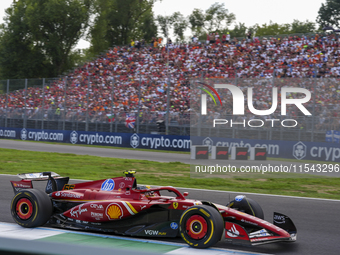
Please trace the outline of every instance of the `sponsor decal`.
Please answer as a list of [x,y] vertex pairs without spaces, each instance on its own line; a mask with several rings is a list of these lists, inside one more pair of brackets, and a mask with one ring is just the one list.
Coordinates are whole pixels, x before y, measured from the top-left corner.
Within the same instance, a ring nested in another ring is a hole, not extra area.
[[265,156],[266,152],[257,152],[255,156]]
[[28,178],[39,178],[43,177],[42,173],[30,173],[32,174],[28,174]]
[[46,191],[49,192],[51,191],[52,193],[53,189],[52,188],[53,184],[52,186],[52,181],[50,180],[49,179],[46,187]]
[[71,209],[70,214],[73,218],[74,217],[78,218],[83,212],[87,212],[87,208],[82,209],[84,208],[82,208],[83,205],[78,206],[80,207],[73,208]]
[[198,150],[197,155],[206,155],[208,151],[199,151]]
[[70,141],[72,144],[76,144],[78,141],[78,133],[76,131],[72,131],[74,132],[71,132],[70,137]]
[[150,235],[158,235],[159,231],[155,230],[144,230],[145,232],[145,234]]
[[239,232],[234,224],[233,225],[230,230],[227,230],[227,235],[232,238],[238,237],[239,236]]
[[139,136],[137,134],[133,134],[130,138],[130,144],[132,148],[137,148],[139,146],[140,140]]
[[125,183],[123,182],[122,181],[119,185],[119,188],[122,189],[125,187]]
[[143,210],[146,206],[145,204],[144,206],[140,206],[141,210]]
[[243,195],[239,195],[235,197],[235,201],[239,202],[243,200],[244,197],[245,199],[245,196]]
[[254,225],[259,225],[257,223],[245,220],[246,219],[241,219],[241,222]]
[[209,147],[209,151],[210,153],[213,145],[213,140],[211,138],[207,137],[204,139],[203,138],[202,145],[208,146]]
[[103,205],[99,204],[90,204],[90,208],[92,208],[98,210],[103,210],[103,208],[104,210]]
[[228,151],[220,151],[216,154],[219,155],[227,155],[228,153]]
[[123,217],[123,211],[120,205],[119,205],[115,203],[111,203],[106,209],[106,214],[109,220],[113,220],[120,219]]
[[237,156],[246,156],[247,155],[247,151],[241,151],[237,153]]
[[171,229],[175,230],[178,229],[178,224],[176,222],[172,222],[170,225]]
[[19,183],[13,183],[14,187],[23,188],[31,188],[31,185],[27,185]]
[[103,213],[91,212],[91,217],[95,218],[97,220],[101,220],[99,219],[103,218]]
[[293,147],[293,155],[296,159],[300,160],[304,158],[305,157],[306,157],[307,146],[302,142],[300,142],[296,143]]
[[173,202],[173,208],[176,209],[178,208],[178,202]]
[[114,189],[115,185],[115,183],[113,179],[108,179],[104,181],[101,186],[101,190],[104,191],[112,191]]
[[273,219],[274,223],[279,224],[285,224],[285,216],[283,215],[277,215],[275,214]]
[[21,139],[22,140],[26,140],[27,138],[27,131],[24,127],[21,131],[20,135]]
[[65,198],[74,198],[78,199],[81,198],[81,195],[76,194],[72,193],[61,192],[58,192],[54,195],[58,197],[60,197],[58,196]]

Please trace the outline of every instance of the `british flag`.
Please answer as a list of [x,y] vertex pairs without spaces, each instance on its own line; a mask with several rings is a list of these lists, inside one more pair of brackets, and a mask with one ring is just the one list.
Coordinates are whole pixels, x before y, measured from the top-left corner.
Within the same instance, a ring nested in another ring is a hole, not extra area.
[[135,127],[135,123],[136,119],[135,116],[131,116],[127,114],[126,117],[126,119],[125,124],[127,128],[133,128]]

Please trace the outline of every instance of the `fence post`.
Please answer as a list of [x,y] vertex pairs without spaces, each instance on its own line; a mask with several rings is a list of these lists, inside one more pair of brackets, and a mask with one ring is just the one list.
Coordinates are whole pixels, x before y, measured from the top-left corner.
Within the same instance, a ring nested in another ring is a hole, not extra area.
[[6,114],[5,125],[6,129],[8,126],[6,125],[8,125],[7,121],[8,123],[8,109],[9,111],[8,102],[9,88],[9,84],[10,80],[8,78],[7,82],[6,97]]
[[89,123],[88,124],[89,120],[89,96],[90,80],[90,75],[88,72],[88,78],[87,93],[87,101],[86,116],[86,122],[85,131],[88,131]]
[[44,116],[45,114],[44,112],[45,108],[44,110],[45,104],[45,78],[43,78],[42,93],[42,109],[41,124],[41,129],[45,128],[44,127]]
[[[112,120],[113,113],[114,101],[114,77],[112,77],[111,95],[111,109],[110,114],[111,114],[110,118],[112,119],[109,119],[110,123],[110,131],[112,134],[112,123],[113,125]],[[115,115],[114,120],[116,123],[116,117]]]
[[168,72],[167,88],[167,101],[166,118],[166,135],[169,135],[169,126],[170,122],[169,124],[170,110],[170,75]]
[[65,130],[66,112],[67,114],[66,107],[66,102],[67,98],[66,97],[67,93],[66,95],[67,85],[67,77],[68,79],[67,75],[64,79],[64,107],[63,122],[63,130]]
[[315,118],[315,105],[316,101],[315,103],[316,97],[315,99],[316,94],[316,90],[317,74],[317,67],[315,64],[315,77],[313,83],[313,107],[312,112],[313,110],[312,117],[312,127],[311,142],[315,141],[314,140],[314,134]]
[[137,116],[137,133],[139,133],[140,121],[140,109],[141,93],[141,73],[139,73],[139,79],[138,94],[138,101]]
[[25,79],[25,90],[24,95],[25,99],[24,104],[24,121],[23,125],[24,123],[24,128],[26,128],[27,122],[26,108],[27,100],[27,85],[28,81],[29,80]]

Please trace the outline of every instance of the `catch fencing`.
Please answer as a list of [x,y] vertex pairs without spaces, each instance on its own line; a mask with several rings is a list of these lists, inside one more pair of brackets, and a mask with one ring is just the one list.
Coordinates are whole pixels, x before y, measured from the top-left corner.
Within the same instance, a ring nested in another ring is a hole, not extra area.
[[[11,128],[26,128],[46,130],[70,130],[100,132],[133,133],[179,135],[205,135],[211,137],[222,137],[250,139],[280,140],[325,142],[326,130],[340,130],[340,119],[338,115],[340,104],[340,80],[336,78],[314,78],[296,79],[295,83],[307,88],[312,92],[312,97],[306,108],[313,114],[309,116],[302,116],[296,113],[292,113],[300,125],[290,129],[279,127],[255,129],[250,127],[228,126],[213,129],[209,126],[199,125],[199,114],[190,104],[189,96],[191,83],[198,81],[207,82],[212,80],[208,73],[198,73],[189,75],[181,74],[172,74],[168,76],[151,76],[140,74],[122,76],[104,75],[100,73],[88,73],[84,70],[70,77],[64,77],[53,79],[39,79],[5,80],[0,81],[0,127]],[[276,77],[280,72],[273,70],[253,86],[259,88],[255,95],[258,99],[271,96],[261,94],[266,85],[280,87],[289,85],[289,82],[283,82],[284,78]],[[224,79],[225,82],[241,87],[249,86],[250,79],[244,78],[236,69],[229,72],[230,77]],[[239,117],[227,111],[219,113],[220,118],[239,121]],[[275,118],[282,120],[282,116],[278,113]]]

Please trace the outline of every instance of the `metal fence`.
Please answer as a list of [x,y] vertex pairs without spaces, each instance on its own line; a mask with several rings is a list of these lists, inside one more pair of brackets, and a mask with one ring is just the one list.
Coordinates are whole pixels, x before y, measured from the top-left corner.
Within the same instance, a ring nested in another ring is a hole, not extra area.
[[[182,75],[181,80],[174,74],[168,77],[156,76],[148,76],[140,74],[122,76],[102,75],[98,74],[75,74],[71,77],[47,79],[0,80],[0,126],[5,127],[64,130],[94,131],[98,132],[155,133],[174,135],[196,135],[202,133],[212,136],[221,136],[221,133],[230,138],[316,141],[325,141],[325,131],[330,130],[340,130],[340,119],[338,115],[340,107],[340,79],[334,78],[321,78],[298,79],[294,80],[296,85],[308,88],[312,93],[312,98],[307,106],[313,116],[297,116],[299,124],[296,128],[286,129],[280,127],[255,129],[243,127],[221,127],[214,129],[202,125],[198,128],[190,125],[190,121],[196,113],[194,107],[190,106],[190,82],[200,79],[205,82],[214,81],[201,73],[194,75]],[[258,88],[287,86],[291,80],[274,78],[263,78],[261,84],[257,84]],[[242,87],[249,86],[249,79],[241,78],[239,74],[232,79],[225,79],[226,82]],[[237,116],[231,116],[229,112],[218,113],[225,118],[237,120]],[[126,122],[127,116],[135,120],[129,127]],[[283,119],[278,113],[274,118]],[[258,94],[259,99],[265,95]],[[169,102],[166,101],[169,94]]]

